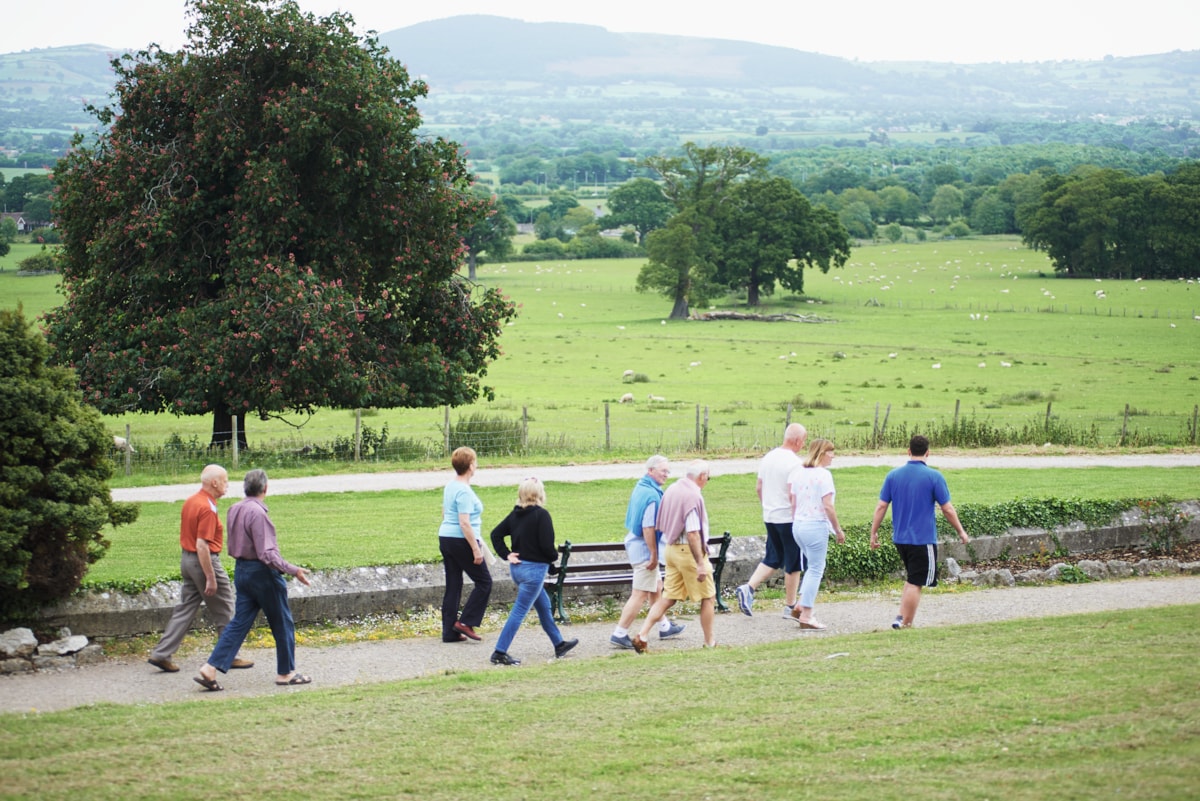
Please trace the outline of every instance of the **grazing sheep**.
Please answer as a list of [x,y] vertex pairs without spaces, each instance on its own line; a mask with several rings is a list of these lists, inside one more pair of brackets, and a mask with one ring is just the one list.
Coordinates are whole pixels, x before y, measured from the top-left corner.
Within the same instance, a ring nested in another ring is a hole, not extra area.
[[664,402],[665,398],[661,396],[657,396],[652,394],[648,395],[648,400],[652,402]]
[[631,380],[635,374],[633,370],[628,369],[623,372],[623,380]]
[[634,403],[634,395],[631,393],[626,393],[619,398],[619,403],[623,404],[628,403]]
[[128,440],[122,437],[113,434],[113,444],[115,449],[121,452],[133,453],[137,453],[136,450]]
[[936,363],[931,366],[933,370],[934,369],[941,369],[941,365],[940,363]]

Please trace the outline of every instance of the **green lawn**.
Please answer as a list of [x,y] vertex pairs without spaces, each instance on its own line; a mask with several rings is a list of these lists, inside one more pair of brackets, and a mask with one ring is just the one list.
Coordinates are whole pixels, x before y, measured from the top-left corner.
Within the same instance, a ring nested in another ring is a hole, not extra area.
[[[267,501],[281,537],[281,550],[290,561],[320,570],[386,564],[439,562],[436,531],[441,518],[441,490],[418,492],[324,493],[270,496]],[[1022,498],[1063,498],[1114,499],[1156,496],[1195,499],[1200,476],[1196,468],[1150,469],[1093,468],[1072,470],[1044,469],[1031,470],[1005,469],[950,470],[945,472],[955,503],[986,505]],[[110,531],[111,550],[89,570],[86,582],[126,584],[178,576],[178,503],[142,503],[137,522]],[[623,515],[632,485],[627,481],[598,481],[579,484],[549,482],[546,505],[554,518],[557,541],[594,542],[620,540],[623,536]],[[762,534],[761,509],[755,491],[755,475],[714,476],[705,491],[712,530],[742,536]],[[864,536],[874,509],[886,468],[858,467],[835,470],[838,516],[852,536]],[[485,506],[484,533],[499,522],[515,502],[515,487],[477,487]],[[233,500],[226,497],[219,504],[222,516]]]
[[260,799],[589,799],[832,799],[881,801],[995,799],[1181,799],[1194,797],[1200,770],[1200,661],[1199,605],[791,641],[764,646],[576,660],[509,670],[485,669],[402,682],[360,685],[248,699],[204,698],[177,704],[87,707],[63,713],[0,717],[0,767],[6,798],[207,799],[252,794]]

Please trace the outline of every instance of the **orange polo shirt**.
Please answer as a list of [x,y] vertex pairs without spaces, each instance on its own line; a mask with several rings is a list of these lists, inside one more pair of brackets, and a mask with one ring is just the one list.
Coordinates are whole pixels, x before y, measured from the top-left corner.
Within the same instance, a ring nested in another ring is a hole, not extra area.
[[185,500],[181,512],[180,540],[183,550],[196,553],[198,540],[208,541],[210,553],[220,553],[223,546],[223,529],[215,500],[202,490]]

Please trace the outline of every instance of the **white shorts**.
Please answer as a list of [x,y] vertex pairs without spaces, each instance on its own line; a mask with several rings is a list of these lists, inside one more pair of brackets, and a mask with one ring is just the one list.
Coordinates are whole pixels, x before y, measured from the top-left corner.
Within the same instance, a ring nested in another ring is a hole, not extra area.
[[657,564],[651,569],[651,562],[644,562],[633,566],[633,573],[632,586],[633,590],[653,593],[658,592],[659,588],[660,575]]

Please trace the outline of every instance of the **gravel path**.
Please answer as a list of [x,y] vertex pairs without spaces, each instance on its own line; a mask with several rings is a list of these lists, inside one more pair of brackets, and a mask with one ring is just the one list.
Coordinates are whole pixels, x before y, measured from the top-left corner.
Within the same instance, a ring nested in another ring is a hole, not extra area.
[[[41,713],[100,703],[137,704],[182,701],[203,697],[215,700],[242,699],[267,694],[407,679],[449,671],[508,670],[487,664],[498,630],[483,632],[483,643],[444,644],[433,636],[317,648],[297,647],[298,669],[313,676],[314,684],[298,688],[274,687],[274,650],[243,649],[242,654],[258,662],[254,669],[234,671],[220,679],[226,691],[205,694],[191,679],[207,654],[176,655],[183,671],[174,675],[159,672],[141,659],[113,660],[80,668],[0,677],[0,713]],[[927,627],[1200,603],[1200,575],[995,589],[956,594],[931,594],[923,599],[917,617],[917,627]],[[736,611],[716,616],[716,637],[723,646],[740,647],[798,637],[827,639],[831,653],[851,651],[859,634],[887,629],[898,607],[898,592],[819,604],[818,617],[830,627],[826,632],[800,632],[794,623],[780,619],[780,602],[760,602],[753,619]],[[609,646],[612,622],[577,624],[564,627],[564,635],[582,640],[568,658],[652,658],[655,650],[698,649],[701,641],[698,621],[680,617],[689,627],[679,638],[661,643],[651,640],[651,656],[641,656]],[[535,623],[519,633],[511,652],[529,664],[552,661],[550,646]],[[892,632],[896,637],[911,636],[916,632]]]
[[[942,469],[1009,468],[1162,467],[1200,467],[1200,453],[1178,454],[1149,454],[1010,456],[942,456],[934,451],[929,461],[932,466]],[[279,495],[326,492],[441,489],[452,474],[448,467],[445,471],[397,472],[271,479],[270,494]],[[593,480],[616,479],[636,480],[644,474],[644,462],[635,463],[541,466],[536,468],[539,477],[546,481],[579,483]],[[198,481],[194,484],[113,489],[112,496],[115,501],[181,501],[196,491]],[[530,473],[531,467],[489,468],[485,463],[471,481],[478,486],[515,486]],[[865,466],[896,467],[905,463],[905,456],[898,454],[893,456],[839,456],[834,469]],[[710,461],[713,476],[757,473],[759,459],[733,459]],[[228,493],[232,497],[242,497],[241,480],[231,480]],[[673,472],[677,477],[682,472],[677,465]]]

